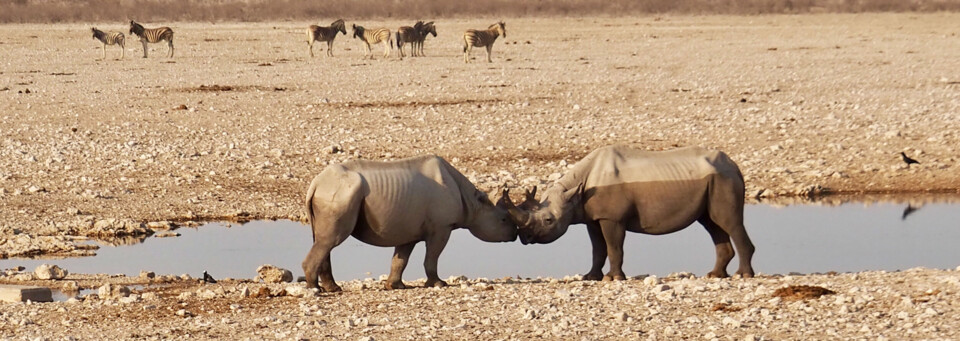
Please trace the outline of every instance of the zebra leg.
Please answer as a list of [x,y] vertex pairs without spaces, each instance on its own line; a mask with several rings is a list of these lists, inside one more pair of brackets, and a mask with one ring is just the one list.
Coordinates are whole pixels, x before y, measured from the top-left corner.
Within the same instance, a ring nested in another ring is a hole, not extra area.
[[492,63],[491,55],[492,53],[492,44],[487,46],[486,47],[487,57],[488,63]]
[[331,40],[327,42],[327,56],[331,57],[333,56],[332,49],[333,44],[333,40]]
[[120,61],[124,59],[125,52],[125,48],[124,44],[119,44],[121,51]]
[[313,48],[313,43],[312,41],[308,41],[308,48],[310,57],[314,57]]
[[145,40],[141,40],[141,41],[143,48],[143,58],[148,58],[147,46],[147,42]]
[[385,51],[384,58],[389,58],[390,54],[390,50],[392,43],[392,41],[386,40],[388,41],[384,41],[384,49]]
[[466,43],[463,49],[464,53],[464,61],[465,63],[469,63],[469,53],[471,49],[471,45],[468,43]]
[[105,59],[105,49],[106,45],[104,42],[102,45],[102,58],[100,59]]
[[169,41],[168,39],[169,54],[169,58],[173,58],[174,56],[174,46],[172,41],[172,37]]

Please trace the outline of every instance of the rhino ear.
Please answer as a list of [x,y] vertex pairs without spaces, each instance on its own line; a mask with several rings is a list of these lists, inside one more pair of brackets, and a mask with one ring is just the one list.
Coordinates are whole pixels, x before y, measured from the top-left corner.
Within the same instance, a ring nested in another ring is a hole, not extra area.
[[563,195],[563,200],[566,202],[570,202],[573,200],[580,200],[584,191],[585,185],[586,184],[580,183],[576,188],[565,191]]

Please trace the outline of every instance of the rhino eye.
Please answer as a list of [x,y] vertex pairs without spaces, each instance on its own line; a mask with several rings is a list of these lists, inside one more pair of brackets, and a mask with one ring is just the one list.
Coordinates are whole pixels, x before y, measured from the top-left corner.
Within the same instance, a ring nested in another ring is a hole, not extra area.
[[546,218],[545,221],[548,224],[552,224],[554,220],[553,218]]

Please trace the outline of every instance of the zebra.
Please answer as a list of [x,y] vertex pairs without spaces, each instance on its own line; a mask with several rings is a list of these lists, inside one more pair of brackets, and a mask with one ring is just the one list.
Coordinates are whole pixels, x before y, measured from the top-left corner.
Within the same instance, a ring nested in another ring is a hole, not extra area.
[[118,45],[121,50],[121,57],[117,60],[121,60],[124,58],[125,44],[125,35],[121,32],[106,32],[99,30],[95,27],[91,28],[92,32],[92,38],[99,40],[102,44],[102,58],[100,59],[105,59],[105,49],[107,45]]
[[141,25],[131,20],[130,23],[130,29],[129,33],[138,36],[143,46],[144,53],[143,58],[147,58],[148,51],[147,46],[148,43],[157,43],[166,40],[169,48],[168,57],[172,58],[174,56],[173,35],[174,34],[173,30],[168,27],[162,27],[151,29],[146,29]]
[[500,35],[506,37],[505,26],[504,22],[501,21],[490,26],[485,30],[477,30],[469,29],[463,34],[464,44],[463,50],[464,52],[464,59],[465,63],[469,63],[469,53],[473,46],[486,48],[488,62],[492,62],[491,58],[492,46],[493,44]]
[[403,53],[402,47],[404,43],[411,43],[411,56],[423,56],[422,47],[423,42],[428,34],[432,34],[435,38],[437,34],[433,22],[425,23],[418,21],[413,27],[407,26],[400,27],[396,35],[397,42],[397,46],[400,52],[401,59],[405,56]]
[[365,29],[364,27],[353,24],[353,37],[361,39],[364,43],[366,47],[366,55],[369,55],[372,60],[373,57],[370,44],[375,44],[384,43],[384,48],[385,52],[384,57],[388,59],[393,43],[390,30],[385,28]]
[[403,43],[410,43],[411,47],[411,56],[417,56],[416,51],[416,42],[420,40],[421,36],[421,31],[424,24],[422,21],[417,21],[413,27],[405,26],[400,27],[396,33],[396,44],[399,51],[399,56],[401,61],[405,55],[403,51]]
[[307,31],[307,42],[309,46],[310,56],[314,58],[313,49],[313,43],[316,41],[322,41],[327,43],[327,56],[331,57],[333,56],[332,47],[334,40],[338,32],[346,35],[345,25],[343,19],[338,19],[326,27],[314,25],[310,25]]
[[428,22],[422,26],[420,33],[420,38],[415,45],[418,49],[418,56],[426,56],[423,52],[423,43],[426,38],[428,33],[435,37],[437,36],[436,28],[433,22]]

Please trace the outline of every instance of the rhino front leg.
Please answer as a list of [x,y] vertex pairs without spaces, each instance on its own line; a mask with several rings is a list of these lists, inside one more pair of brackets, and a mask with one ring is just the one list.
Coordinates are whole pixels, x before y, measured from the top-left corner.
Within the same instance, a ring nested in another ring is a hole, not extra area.
[[610,265],[610,270],[603,278],[604,281],[617,280],[625,280],[626,278],[622,270],[623,256],[623,246],[625,234],[625,229],[619,222],[604,220],[600,222],[602,234],[606,243],[607,253]]
[[607,255],[607,246],[601,229],[601,225],[598,222],[594,221],[586,224],[588,233],[592,246],[592,266],[589,272],[583,276],[584,280],[598,281],[603,279],[602,269],[606,261]]
[[437,266],[439,257],[449,239],[450,233],[450,229],[444,229],[444,231],[438,231],[429,236],[426,241],[426,253],[424,263],[425,271],[427,278],[425,285],[427,287],[440,287],[447,286],[447,283],[439,278],[437,270]]
[[393,257],[391,265],[391,271],[385,283],[385,287],[387,290],[398,289],[405,289],[406,287],[402,281],[402,274],[408,263],[410,255],[416,244],[416,242],[402,245],[395,247],[395,251]]
[[729,263],[732,259],[734,255],[734,250],[730,240],[730,236],[722,229],[710,219],[701,219],[700,222],[709,233],[716,248],[716,261],[714,269],[706,275],[707,277],[720,278],[725,278],[729,276],[726,270]]

